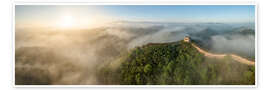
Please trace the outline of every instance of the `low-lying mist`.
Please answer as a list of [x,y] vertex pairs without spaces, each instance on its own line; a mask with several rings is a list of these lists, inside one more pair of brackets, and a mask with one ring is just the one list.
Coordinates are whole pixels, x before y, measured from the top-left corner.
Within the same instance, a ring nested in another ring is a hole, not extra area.
[[212,23],[164,23],[142,22],[115,22],[103,27],[87,30],[56,30],[48,28],[34,29],[24,28],[20,29],[16,28],[15,35],[15,67],[16,84],[75,84],[103,84],[97,77],[98,70],[120,57],[121,55],[126,53],[131,49],[135,47],[144,45],[148,43],[156,43],[173,42],[181,40],[186,36],[190,36],[194,40],[203,47],[213,52],[224,53],[236,53],[244,56],[251,57],[255,57],[255,33],[254,26],[247,24],[234,24]]

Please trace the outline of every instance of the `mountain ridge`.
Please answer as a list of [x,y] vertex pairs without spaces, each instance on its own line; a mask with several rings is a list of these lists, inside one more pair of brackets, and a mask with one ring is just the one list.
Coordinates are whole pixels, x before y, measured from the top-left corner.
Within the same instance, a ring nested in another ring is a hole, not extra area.
[[[206,57],[201,53],[194,47],[193,48],[192,43],[185,42],[182,40],[177,42],[163,43],[150,43],[133,49],[126,55],[122,56],[120,66],[115,70],[110,70],[110,66],[105,67],[106,71],[99,73],[99,75],[103,76],[105,81],[107,81],[118,76],[117,80],[111,80],[118,82],[112,82],[107,84],[142,85],[204,85],[208,84],[213,85],[222,85],[226,84],[233,85],[240,85],[244,84],[253,85],[255,84],[255,67],[240,63],[234,60],[230,56],[226,56],[220,60],[215,59],[217,58],[212,58]],[[110,75],[106,75],[109,73],[114,73]]]

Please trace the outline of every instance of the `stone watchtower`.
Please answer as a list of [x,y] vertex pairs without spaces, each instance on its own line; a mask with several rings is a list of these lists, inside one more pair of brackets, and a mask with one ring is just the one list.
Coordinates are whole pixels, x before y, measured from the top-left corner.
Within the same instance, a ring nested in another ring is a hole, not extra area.
[[184,42],[188,42],[189,44],[190,40],[190,37],[189,36],[185,36],[184,41]]

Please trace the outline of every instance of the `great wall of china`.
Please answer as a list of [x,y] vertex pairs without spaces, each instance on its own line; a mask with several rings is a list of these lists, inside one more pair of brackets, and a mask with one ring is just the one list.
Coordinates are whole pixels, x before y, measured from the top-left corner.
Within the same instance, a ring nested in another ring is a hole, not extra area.
[[210,53],[200,48],[196,45],[192,43],[192,46],[196,48],[200,53],[204,54],[204,56],[211,58],[215,58],[222,59],[226,57],[224,56],[231,56],[232,58],[233,59],[241,63],[253,66],[255,65],[255,62],[252,61],[237,55],[233,54],[218,54]]
[[223,59],[224,58],[227,56],[231,56],[232,59],[237,61],[241,63],[253,66],[255,65],[255,62],[252,61],[237,55],[233,54],[218,54],[210,53],[200,48],[196,45],[190,41],[190,37],[186,36],[184,39],[184,42],[191,43],[193,47],[195,47],[200,53],[204,54],[204,56],[211,58]]

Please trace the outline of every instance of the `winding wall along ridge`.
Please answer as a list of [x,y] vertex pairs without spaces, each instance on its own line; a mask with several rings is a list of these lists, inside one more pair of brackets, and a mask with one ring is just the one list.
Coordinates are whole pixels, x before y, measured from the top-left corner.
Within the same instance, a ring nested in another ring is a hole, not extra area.
[[241,63],[254,66],[255,64],[256,63],[252,61],[237,55],[233,54],[218,54],[210,53],[200,48],[194,44],[192,42],[192,46],[196,48],[199,52],[203,54],[207,57],[214,58],[222,59],[226,56],[229,55],[235,60]]

